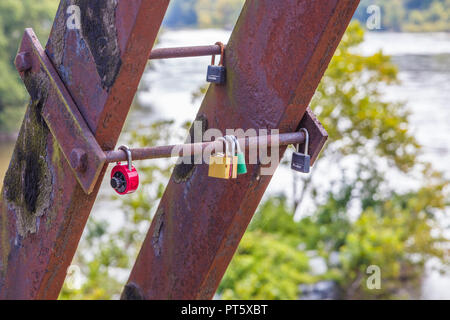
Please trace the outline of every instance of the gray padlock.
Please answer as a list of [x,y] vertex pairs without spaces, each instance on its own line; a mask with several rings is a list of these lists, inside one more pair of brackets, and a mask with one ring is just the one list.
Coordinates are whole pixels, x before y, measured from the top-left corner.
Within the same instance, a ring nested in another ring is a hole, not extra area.
[[309,135],[308,131],[304,128],[303,128],[299,130],[305,133],[305,152],[300,154],[299,145],[297,145],[297,151],[293,153],[291,165],[291,169],[303,173],[309,173],[310,171],[310,155],[308,155],[309,143]]
[[226,70],[224,66],[220,66],[210,65],[209,67],[208,65],[207,78],[207,82],[208,82],[220,85],[224,84],[226,81]]
[[215,55],[212,55],[212,61],[210,66],[208,66],[207,77],[207,82],[213,83],[215,84],[222,85],[226,83],[226,69],[224,65],[224,46],[221,42],[217,42],[216,45],[220,46],[221,50],[221,55],[220,62],[218,66],[215,65]]

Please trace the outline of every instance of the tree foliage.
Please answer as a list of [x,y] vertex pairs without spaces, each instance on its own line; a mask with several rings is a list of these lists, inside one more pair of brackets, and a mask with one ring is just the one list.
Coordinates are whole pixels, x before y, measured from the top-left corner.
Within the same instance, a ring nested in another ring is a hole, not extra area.
[[222,299],[253,299],[257,300],[264,299],[269,300],[278,299],[291,300],[298,298],[298,285],[301,283],[313,283],[316,278],[308,273],[310,269],[307,255],[284,241],[283,235],[267,233],[257,230],[245,234],[231,267],[228,271],[220,286],[219,291]]
[[7,131],[15,129],[22,114],[28,97],[26,91],[14,66],[14,59],[18,49],[25,28],[32,27],[43,42],[45,41],[52,24],[58,2],[53,0],[2,0],[0,3],[0,107],[0,131]]

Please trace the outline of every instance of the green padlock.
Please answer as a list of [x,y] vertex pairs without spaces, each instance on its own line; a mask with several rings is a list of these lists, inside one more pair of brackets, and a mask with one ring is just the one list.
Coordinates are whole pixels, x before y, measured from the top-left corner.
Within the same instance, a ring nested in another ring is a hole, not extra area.
[[247,170],[245,158],[245,154],[243,153],[238,140],[235,136],[232,136],[232,137],[235,142],[237,148],[237,152],[238,162],[237,171],[238,175],[246,174],[247,172]]

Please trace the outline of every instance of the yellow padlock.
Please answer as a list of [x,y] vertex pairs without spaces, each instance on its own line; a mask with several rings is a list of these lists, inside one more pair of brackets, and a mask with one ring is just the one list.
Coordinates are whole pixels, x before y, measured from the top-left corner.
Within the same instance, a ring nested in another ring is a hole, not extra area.
[[221,137],[221,138],[216,139],[225,142],[225,153],[217,153],[210,156],[209,171],[208,175],[213,178],[226,179],[231,179],[231,171],[232,159],[229,155],[228,146],[228,142],[225,138]]
[[238,164],[238,157],[236,153],[236,148],[237,148],[235,139],[231,136],[225,136],[225,139],[230,143],[231,147],[231,168],[230,170],[231,174],[231,178],[235,179],[237,178]]

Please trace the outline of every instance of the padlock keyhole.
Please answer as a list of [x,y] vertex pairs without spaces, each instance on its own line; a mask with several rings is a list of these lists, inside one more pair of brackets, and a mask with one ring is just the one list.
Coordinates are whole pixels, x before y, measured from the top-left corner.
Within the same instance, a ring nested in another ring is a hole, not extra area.
[[116,172],[112,178],[111,179],[111,187],[120,193],[122,193],[126,190],[127,186],[126,178],[125,177],[121,172]]

